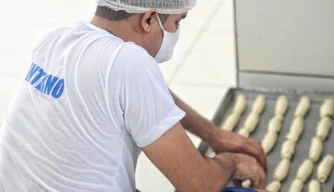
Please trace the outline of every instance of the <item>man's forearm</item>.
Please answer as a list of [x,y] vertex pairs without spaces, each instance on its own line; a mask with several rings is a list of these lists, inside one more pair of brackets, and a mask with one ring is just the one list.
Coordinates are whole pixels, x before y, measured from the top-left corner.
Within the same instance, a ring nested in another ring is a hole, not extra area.
[[222,153],[213,158],[208,158],[206,159],[208,163],[210,168],[207,170],[211,173],[201,181],[205,183],[198,182],[203,186],[206,184],[208,185],[205,190],[204,188],[202,191],[219,191],[223,189],[234,176],[237,170],[237,165],[239,161],[237,157],[234,155],[230,153]]
[[187,113],[186,114],[186,115],[181,121],[182,126],[187,130],[192,133],[204,140],[204,141],[209,142],[215,128],[214,124],[198,114],[197,112],[190,107],[179,98],[171,91],[170,91],[172,95],[177,106]]

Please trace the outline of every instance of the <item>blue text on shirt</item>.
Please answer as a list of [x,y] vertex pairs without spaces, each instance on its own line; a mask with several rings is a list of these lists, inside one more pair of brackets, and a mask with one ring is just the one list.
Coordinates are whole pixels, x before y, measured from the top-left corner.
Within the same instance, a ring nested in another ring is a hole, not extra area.
[[[25,79],[28,82],[38,90],[42,93],[48,95],[52,96],[52,97],[57,99],[61,97],[64,91],[64,79],[61,79],[53,75],[49,74],[48,74],[40,67],[33,63],[32,64]],[[39,83],[36,82],[40,81],[39,82]]]

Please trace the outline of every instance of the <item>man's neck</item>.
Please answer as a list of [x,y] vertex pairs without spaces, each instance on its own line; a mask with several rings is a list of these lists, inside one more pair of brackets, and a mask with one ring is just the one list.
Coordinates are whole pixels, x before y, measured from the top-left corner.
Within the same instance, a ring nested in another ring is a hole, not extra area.
[[134,26],[131,26],[131,23],[126,21],[110,21],[106,19],[101,17],[96,16],[92,19],[91,24],[95,25],[95,26],[105,30],[117,37],[121,39],[126,42],[133,42],[141,46],[142,42],[141,41],[140,34],[135,32],[137,30],[134,30]]

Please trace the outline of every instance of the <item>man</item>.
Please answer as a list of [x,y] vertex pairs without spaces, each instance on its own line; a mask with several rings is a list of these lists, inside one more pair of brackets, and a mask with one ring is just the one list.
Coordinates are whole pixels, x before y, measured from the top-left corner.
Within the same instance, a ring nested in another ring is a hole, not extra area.
[[[109,191],[126,192],[135,191],[135,169],[138,156],[141,150],[166,176],[179,192],[218,192],[232,179],[238,184],[244,179],[251,179],[253,186],[259,188],[264,184],[266,160],[260,144],[256,141],[217,129],[214,125],[197,114],[168,90],[158,66],[158,62],[164,62],[171,58],[180,30],[179,23],[185,18],[188,11],[196,3],[192,0],[97,0],[98,5],[96,14],[91,23],[82,21],[69,28],[58,29],[50,33],[41,40],[33,52],[30,67],[19,91],[14,97],[1,127],[0,150],[0,191],[14,192],[23,191],[95,191]],[[183,127],[208,142],[217,154],[214,158],[206,158],[201,156],[185,133]]]

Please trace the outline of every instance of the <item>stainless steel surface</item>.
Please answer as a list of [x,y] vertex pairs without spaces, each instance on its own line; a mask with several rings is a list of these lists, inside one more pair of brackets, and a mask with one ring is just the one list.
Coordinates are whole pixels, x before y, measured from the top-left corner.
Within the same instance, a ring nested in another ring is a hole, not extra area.
[[[296,175],[298,167],[308,156],[311,139],[316,133],[316,125],[320,119],[319,114],[319,108],[325,98],[334,98],[334,92],[324,92],[302,91],[274,89],[244,89],[239,88],[235,89],[230,89],[226,96],[223,100],[213,120],[216,125],[221,125],[227,115],[231,113],[236,95],[239,94],[244,94],[247,98],[247,108],[240,120],[234,131],[238,131],[240,127],[243,123],[247,114],[250,112],[253,101],[258,94],[263,94],[267,96],[265,108],[260,118],[259,124],[257,128],[250,137],[262,140],[267,130],[267,124],[274,114],[274,107],[277,97],[281,95],[287,95],[289,102],[289,108],[284,118],[282,128],[279,134],[278,140],[271,152],[267,155],[268,159],[268,170],[266,183],[269,183],[272,179],[274,169],[280,160],[280,152],[284,138],[289,131],[295,109],[301,95],[309,96],[311,100],[311,105],[310,110],[305,118],[304,123],[305,125],[304,130],[296,146],[296,151],[292,159],[291,166],[288,176],[282,183],[281,191],[287,191]],[[329,136],[324,143],[324,150],[322,156],[329,153],[334,154],[334,132],[332,129]],[[326,183],[321,185],[324,192],[329,192],[334,184],[334,171],[328,179]],[[208,155],[211,151],[205,143],[201,143],[199,150],[203,155]],[[316,169],[314,169],[312,177],[303,185],[305,190],[311,178],[315,178]]]
[[275,88],[280,87],[278,88],[290,89],[299,88],[305,90],[313,90],[330,91],[334,91],[334,78],[322,77],[324,78],[316,77],[296,76],[288,75],[272,74],[252,73],[240,71],[238,73],[238,87],[258,87]]

